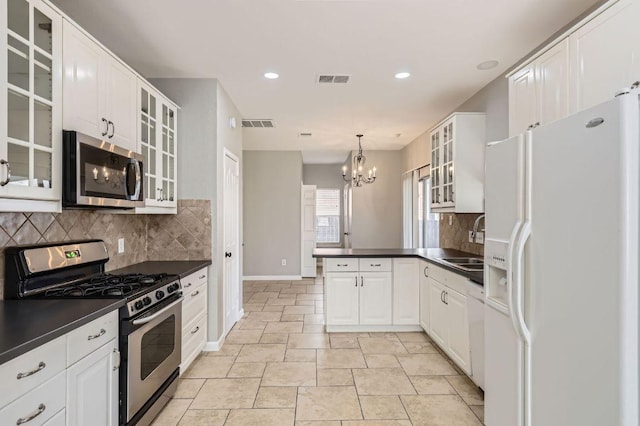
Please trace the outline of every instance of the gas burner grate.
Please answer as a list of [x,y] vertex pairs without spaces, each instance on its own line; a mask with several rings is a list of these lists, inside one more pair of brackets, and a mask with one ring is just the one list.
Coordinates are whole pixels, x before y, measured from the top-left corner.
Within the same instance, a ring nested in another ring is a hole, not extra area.
[[151,275],[145,274],[126,274],[122,275],[104,274],[88,278],[87,281],[68,286],[51,289],[46,291],[44,297],[118,297],[127,296],[131,294],[154,284],[168,275],[164,273]]

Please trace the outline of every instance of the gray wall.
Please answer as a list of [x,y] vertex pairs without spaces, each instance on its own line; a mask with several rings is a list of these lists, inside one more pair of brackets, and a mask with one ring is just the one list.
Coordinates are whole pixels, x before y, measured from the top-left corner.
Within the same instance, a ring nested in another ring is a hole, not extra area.
[[377,180],[372,184],[366,184],[362,187],[353,188],[352,241],[352,248],[402,248],[402,191],[401,178],[403,170],[403,160],[402,151],[364,151],[368,161],[365,166],[365,174],[370,167],[377,166]]
[[[200,199],[211,200],[211,234],[212,264],[209,268],[209,312],[217,315],[208,315],[208,341],[213,342],[219,340],[223,333],[223,281],[222,276],[223,266],[223,247],[222,216],[216,213],[223,211],[223,180],[224,148],[229,148],[239,159],[242,172],[242,128],[231,129],[228,125],[230,117],[235,117],[237,122],[241,122],[241,115],[225,91],[215,79],[198,79],[164,78],[149,81],[181,107],[178,113],[178,173],[180,178],[178,182],[178,199]],[[242,233],[242,223],[240,227]]]
[[[343,190],[345,183],[342,177],[341,172],[342,164],[303,164],[303,183],[306,185],[315,185],[319,189],[336,189],[340,190],[340,242],[338,245],[343,246],[343,237],[342,233],[344,206],[342,205],[343,201]],[[323,246],[331,246],[329,245],[320,245]]]
[[[301,272],[301,212],[302,158],[301,151],[243,151],[244,165],[244,276],[299,276]],[[286,259],[287,265],[281,267],[281,259]]]

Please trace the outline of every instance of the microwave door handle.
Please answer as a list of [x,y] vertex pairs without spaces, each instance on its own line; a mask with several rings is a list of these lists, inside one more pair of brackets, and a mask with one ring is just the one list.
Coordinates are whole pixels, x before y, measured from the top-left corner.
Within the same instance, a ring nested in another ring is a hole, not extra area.
[[133,166],[135,171],[135,186],[134,193],[130,195],[129,189],[129,185],[125,184],[125,194],[128,200],[139,200],[140,193],[142,180],[141,177],[141,172],[140,161],[133,159],[129,159],[127,163],[127,171],[131,165]]

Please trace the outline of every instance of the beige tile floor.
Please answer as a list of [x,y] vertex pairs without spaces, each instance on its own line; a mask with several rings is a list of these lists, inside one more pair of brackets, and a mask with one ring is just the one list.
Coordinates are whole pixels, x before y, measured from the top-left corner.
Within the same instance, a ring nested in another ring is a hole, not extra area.
[[430,340],[425,333],[325,333],[323,323],[323,287],[320,280],[309,279],[298,281],[244,281],[244,316],[229,333],[221,350],[202,354],[182,376],[175,396],[155,420],[154,426],[184,426],[245,425],[274,426],[339,426],[446,425],[465,426],[481,425],[484,410],[482,393]]

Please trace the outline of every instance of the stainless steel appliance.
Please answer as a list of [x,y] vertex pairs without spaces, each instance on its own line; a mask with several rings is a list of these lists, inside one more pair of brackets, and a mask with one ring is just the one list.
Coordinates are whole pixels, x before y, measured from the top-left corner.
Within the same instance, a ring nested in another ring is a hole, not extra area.
[[74,131],[63,131],[63,207],[88,207],[131,208],[142,206],[144,197],[143,178],[143,156],[112,144]]
[[119,425],[148,425],[175,392],[181,359],[181,332],[182,328],[181,305],[183,299],[179,279],[177,275],[110,274],[104,272],[104,266],[109,259],[105,243],[100,240],[87,240],[24,246],[6,247],[5,252],[5,299],[34,298],[121,298],[127,303],[119,310],[120,324],[119,348],[122,355],[119,382],[120,398]]

